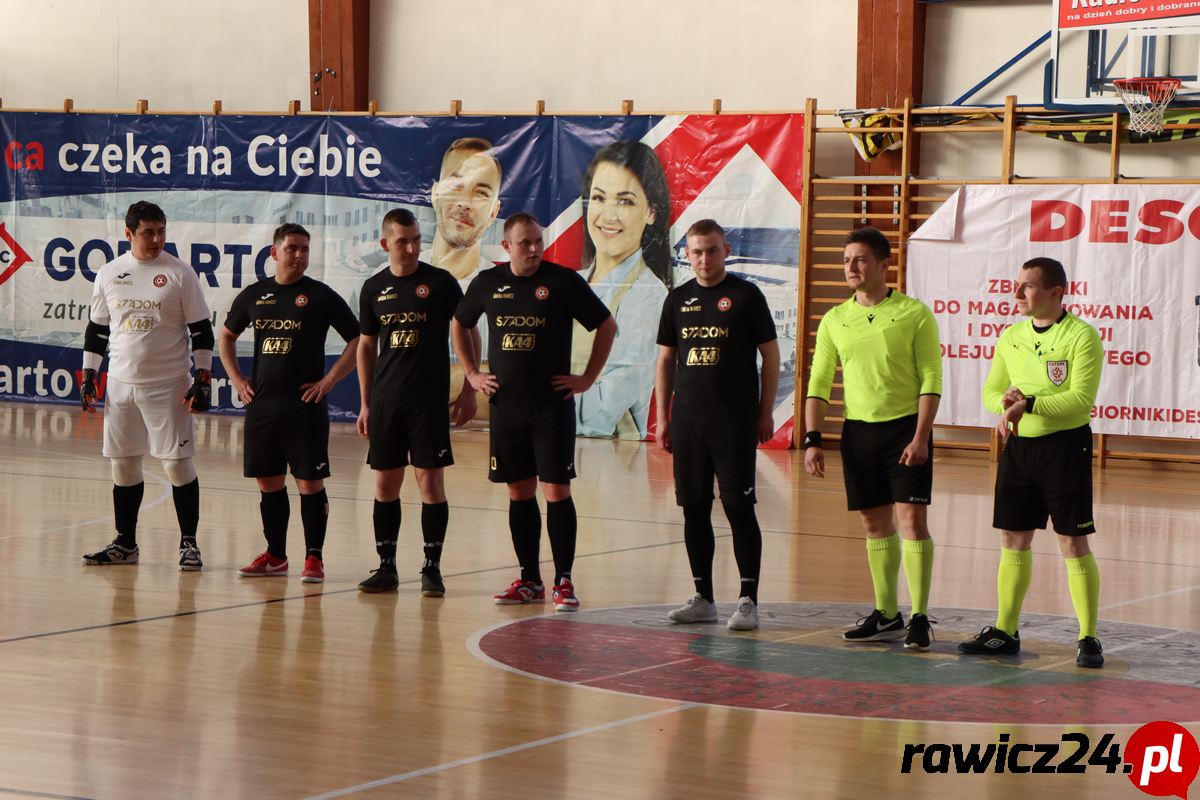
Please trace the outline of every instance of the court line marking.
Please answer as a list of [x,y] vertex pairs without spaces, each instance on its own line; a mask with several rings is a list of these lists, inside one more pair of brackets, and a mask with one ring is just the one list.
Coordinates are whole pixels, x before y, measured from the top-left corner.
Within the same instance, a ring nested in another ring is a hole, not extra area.
[[[495,659],[482,650],[480,643],[488,634],[503,627],[539,619],[559,619],[550,615],[505,621],[480,629],[470,636],[465,643],[466,649],[479,660],[501,670],[538,681],[568,687],[581,687],[590,691],[612,694],[623,697],[670,702],[671,698],[606,688],[560,679],[522,670]],[[694,706],[751,713],[787,714],[792,716],[825,718],[829,719],[909,723],[913,722],[967,726],[999,726],[1062,729],[1064,723],[1004,722],[987,722],[939,719],[914,719],[910,717],[871,717],[804,711],[785,711],[774,708],[755,708],[710,702],[688,701]],[[1189,631],[1168,631],[1164,634],[1112,648],[1112,653]],[[1139,728],[1143,723],[1104,722],[1086,725],[1092,728]],[[627,610],[633,608],[653,608],[658,606],[624,606],[587,610],[593,612]],[[979,609],[960,607],[960,610],[990,613],[991,609]],[[1140,623],[1121,623],[1143,627],[1159,627]],[[1184,725],[1199,724],[1200,720],[1179,722]],[[945,666],[957,665],[958,661],[945,660]],[[1057,618],[1045,621],[1044,626],[1058,622]],[[829,605],[855,605],[851,603],[825,603]],[[981,685],[1001,682],[997,679]],[[564,620],[564,624],[590,624],[586,623],[571,623]],[[1095,679],[1102,679],[1104,675],[1096,674]],[[770,644],[774,640],[760,640]]]
[[24,790],[7,787],[0,787],[0,794],[10,794],[23,797],[40,798],[44,798],[50,800],[93,800],[95,799],[83,796],[56,794]]
[[1133,605],[1152,600],[1197,590],[1200,589],[1200,584],[1193,584],[1193,585],[1157,593],[1116,603],[1108,604],[1099,607],[1099,611],[1105,611],[1126,606]]
[[305,798],[305,800],[329,800],[442,772],[460,767],[467,766],[551,744],[614,729],[695,708],[697,704],[685,703],[664,709],[633,716],[519,744],[504,748],[356,785]]

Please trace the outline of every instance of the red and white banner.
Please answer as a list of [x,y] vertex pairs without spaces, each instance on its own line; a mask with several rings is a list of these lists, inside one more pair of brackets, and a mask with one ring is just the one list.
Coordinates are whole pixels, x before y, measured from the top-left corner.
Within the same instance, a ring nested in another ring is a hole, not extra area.
[[1117,25],[1125,27],[1159,25],[1166,23],[1175,25],[1200,23],[1200,0],[1056,0],[1056,25],[1059,30],[1082,29]]
[[929,305],[938,320],[944,359],[944,392],[938,423],[990,427],[996,420],[982,408],[980,394],[998,338],[1006,327],[1022,320],[1012,294],[1021,263],[1045,255],[1063,262],[1069,280],[1066,309],[1099,329],[1106,356],[1098,399],[1092,414],[1092,429],[1100,433],[1200,439],[1200,187],[1159,185],[1078,185],[1074,186],[966,186],[954,194],[910,239],[908,251],[908,291]]

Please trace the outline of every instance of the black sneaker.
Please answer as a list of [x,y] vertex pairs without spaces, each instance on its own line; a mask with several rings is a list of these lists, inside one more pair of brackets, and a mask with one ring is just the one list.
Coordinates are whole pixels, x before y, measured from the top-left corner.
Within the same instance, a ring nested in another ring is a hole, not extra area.
[[123,546],[114,541],[101,550],[91,553],[82,555],[83,563],[89,565],[120,565],[137,564],[139,559],[139,550],[136,544],[129,548]]
[[937,624],[924,614],[914,614],[910,619],[904,644],[905,649],[928,650],[933,639],[931,624]]
[[397,572],[394,567],[381,567],[379,569],[373,570],[371,576],[358,584],[358,590],[367,593],[378,593],[398,590],[399,582]]
[[1078,645],[1076,663],[1078,667],[1097,669],[1103,667],[1104,659],[1100,642],[1095,637],[1085,637],[1079,640]]
[[890,619],[885,616],[883,610],[875,609],[871,614],[858,620],[855,628],[844,633],[842,637],[845,640],[858,642],[881,641],[891,641],[905,637],[905,625],[901,613],[897,612],[896,616]]
[[421,592],[423,596],[430,597],[442,597],[445,593],[445,587],[438,567],[424,567],[421,572]]
[[975,637],[958,645],[959,652],[972,655],[1013,655],[1020,652],[1020,646],[1019,631],[1011,636],[1003,631],[991,626],[982,629],[980,633]]
[[199,549],[195,542],[189,540],[182,543],[179,549],[179,569],[182,571],[198,571],[202,569],[203,565],[201,554]]

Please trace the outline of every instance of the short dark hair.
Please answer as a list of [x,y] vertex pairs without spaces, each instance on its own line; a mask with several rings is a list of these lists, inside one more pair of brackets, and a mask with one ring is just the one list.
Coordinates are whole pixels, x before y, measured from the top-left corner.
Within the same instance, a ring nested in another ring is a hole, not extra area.
[[381,231],[386,231],[389,225],[395,225],[403,227],[418,225],[418,221],[416,217],[410,210],[403,208],[396,208],[389,211],[384,217],[381,224]]
[[125,225],[128,230],[135,232],[142,221],[166,223],[166,215],[158,205],[145,201],[138,201],[130,205],[125,216]]
[[289,235],[301,235],[311,240],[311,234],[302,225],[295,223],[284,223],[275,229],[272,241],[274,246],[280,245]]
[[863,226],[852,231],[847,235],[843,243],[843,247],[853,244],[865,244],[878,260],[891,259],[891,245],[886,236],[877,228],[870,226]]
[[526,212],[518,212],[508,217],[505,222],[503,230],[504,237],[506,238],[513,227],[519,224],[533,224],[542,227],[540,222],[533,214]]
[[1061,262],[1048,257],[1037,257],[1027,261],[1022,265],[1022,269],[1039,269],[1042,275],[1043,283],[1046,288],[1062,287],[1065,291],[1067,284],[1065,269]]
[[724,239],[726,235],[724,228],[714,220],[705,218],[698,221],[692,224],[687,231],[685,238],[689,238],[693,236],[702,236],[717,233]]
[[439,169],[439,179],[444,175],[447,163],[452,155],[460,151],[468,153],[479,153],[487,155],[492,161],[497,169],[498,175],[502,177],[503,171],[499,161],[495,156],[493,145],[489,140],[476,137],[463,137],[452,142],[444,153],[441,165]]

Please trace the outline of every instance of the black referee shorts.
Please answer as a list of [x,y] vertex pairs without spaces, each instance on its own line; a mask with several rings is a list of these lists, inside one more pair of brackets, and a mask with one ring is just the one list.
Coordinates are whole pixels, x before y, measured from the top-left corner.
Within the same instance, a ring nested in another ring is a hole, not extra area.
[[521,481],[535,476],[544,483],[567,484],[577,475],[574,468],[575,454],[575,405],[573,400],[532,408],[514,408],[493,402],[489,404],[490,434],[489,480],[498,483],[511,483]]
[[367,462],[375,471],[402,468],[410,465],[422,469],[442,468],[454,464],[451,446],[449,409],[443,398],[431,403],[372,402],[368,422],[369,445]]
[[844,421],[840,447],[849,510],[864,510],[896,503],[927,505],[931,502],[933,471],[932,435],[929,441],[929,458],[924,464],[917,466],[900,465],[900,457],[915,435],[918,418],[916,414],[884,422]]
[[1092,504],[1092,433],[1089,425],[1032,438],[1011,435],[1000,456],[995,487],[993,526],[1001,530],[1020,531],[1043,529],[1051,519],[1056,533],[1071,536],[1087,535],[1095,532]]
[[755,421],[731,420],[724,422],[670,422],[670,433],[677,504],[685,507],[711,503],[715,476],[722,503],[731,506],[756,504],[756,452],[757,442]]
[[244,473],[245,477],[262,478],[286,474],[289,467],[293,476],[302,480],[315,480],[327,478],[330,474],[328,453],[329,419],[326,402],[306,403],[298,401],[288,402],[252,402],[247,406],[245,418]]

